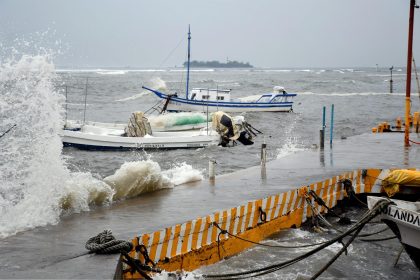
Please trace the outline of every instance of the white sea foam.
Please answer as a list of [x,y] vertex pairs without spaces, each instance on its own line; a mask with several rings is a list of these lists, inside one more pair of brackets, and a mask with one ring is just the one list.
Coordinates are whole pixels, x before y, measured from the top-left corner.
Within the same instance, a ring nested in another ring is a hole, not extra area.
[[[330,93],[324,93],[306,92],[297,92],[298,95],[307,95],[326,96],[339,96],[343,97],[354,96],[380,96],[384,95],[388,96],[390,95],[389,92],[368,92],[348,93],[340,93],[336,92]],[[395,95],[400,96],[405,95],[405,93],[395,93],[391,94],[394,96]]]
[[[162,91],[166,90],[167,89],[165,81],[158,77],[157,78],[153,78],[150,82],[150,87],[157,90]],[[128,97],[116,100],[117,102],[121,102],[126,101],[135,100],[147,95],[149,95],[152,93],[146,89],[138,94]]]
[[169,179],[162,174],[159,164],[150,160],[145,161],[126,162],[112,175],[104,178],[104,182],[111,186],[114,191],[113,199],[117,200],[134,197],[144,193],[150,192],[165,188],[171,188],[173,185]]
[[300,146],[302,145],[300,145],[293,140],[291,139],[289,139],[282,147],[277,149],[277,159],[283,158],[289,155],[302,151],[306,150]]
[[184,162],[184,163],[175,164],[172,168],[163,172],[162,171],[162,175],[166,177],[175,186],[191,182],[204,180],[203,179],[203,172],[199,170],[195,169],[190,165],[189,165]]
[[47,56],[23,56],[18,60],[10,61],[0,65],[0,93],[2,97],[0,104],[0,134],[15,125],[10,131],[0,139],[0,214],[0,237],[5,237],[35,227],[58,223],[61,215],[90,210],[92,205],[104,205],[148,192],[171,187],[183,183],[202,179],[201,172],[184,163],[163,172],[159,165],[151,160],[124,163],[113,175],[103,179],[94,177],[90,172],[73,172],[68,169],[65,159],[62,155],[62,143],[58,133],[63,125],[63,111],[64,97],[54,88],[54,80],[58,78],[53,65]]
[[95,73],[102,75],[123,75],[127,73],[129,71],[121,70],[100,70],[102,71],[98,71]]
[[[190,272],[182,271],[178,273],[176,279],[189,280],[194,280],[205,279],[201,276],[203,275],[196,272]],[[153,279],[156,280],[167,280],[174,279],[173,275],[174,274],[166,271],[161,271],[163,272],[153,275]]]
[[[190,72],[213,72],[216,70],[214,69],[190,69]],[[171,69],[168,71],[173,72],[187,72],[187,69]]]

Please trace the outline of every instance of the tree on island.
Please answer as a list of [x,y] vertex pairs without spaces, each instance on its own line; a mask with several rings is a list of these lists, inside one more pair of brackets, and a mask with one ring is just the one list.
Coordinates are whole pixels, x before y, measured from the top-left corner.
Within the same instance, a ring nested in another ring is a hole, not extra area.
[[[248,62],[245,63],[236,61],[229,61],[226,63],[222,63],[218,61],[197,61],[195,60],[190,62],[190,67],[196,67],[215,68],[253,68],[253,66]],[[184,62],[182,66],[187,67],[187,62]]]

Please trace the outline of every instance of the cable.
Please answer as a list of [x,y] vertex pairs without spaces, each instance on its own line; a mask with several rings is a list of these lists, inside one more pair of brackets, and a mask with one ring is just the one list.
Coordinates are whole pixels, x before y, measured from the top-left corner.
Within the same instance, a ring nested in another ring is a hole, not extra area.
[[[326,243],[308,252],[290,260],[268,266],[261,268],[236,273],[218,274],[204,274],[203,277],[206,278],[227,279],[231,280],[238,279],[243,279],[251,277],[254,277],[270,273],[293,264],[310,256],[338,241],[341,241],[344,237],[356,232],[352,237],[350,241],[354,240],[360,232],[364,226],[368,222],[379,214],[381,209],[391,203],[389,200],[381,200],[375,204],[375,205],[370,211],[363,216],[361,220],[345,232]],[[340,254],[345,251],[347,247],[340,250]],[[352,242],[347,242],[347,246]]]

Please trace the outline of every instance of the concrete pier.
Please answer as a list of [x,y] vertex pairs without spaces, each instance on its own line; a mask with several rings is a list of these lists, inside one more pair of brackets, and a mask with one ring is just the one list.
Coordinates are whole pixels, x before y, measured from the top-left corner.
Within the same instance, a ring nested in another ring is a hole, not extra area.
[[[404,147],[404,135],[399,133],[388,134],[365,134],[334,142],[333,148],[327,148],[322,151],[315,149],[297,153],[266,163],[266,178],[261,179],[261,170],[259,166],[220,176],[212,183],[206,180],[148,194],[88,212],[65,217],[58,225],[35,229],[0,240],[0,278],[100,278],[111,279],[114,273],[118,256],[81,255],[85,253],[84,244],[91,237],[105,229],[111,229],[117,238],[129,240],[141,233],[151,232],[223,209],[237,206],[249,200],[261,198],[292,189],[325,179],[343,172],[364,168],[420,168],[420,146]],[[416,133],[409,136],[415,141],[420,142],[420,138]]]

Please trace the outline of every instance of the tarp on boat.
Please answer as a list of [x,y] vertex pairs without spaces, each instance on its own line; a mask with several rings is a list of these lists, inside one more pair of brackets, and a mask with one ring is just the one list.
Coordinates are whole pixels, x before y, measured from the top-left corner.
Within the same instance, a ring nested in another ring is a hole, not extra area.
[[222,140],[220,144],[223,146],[226,146],[230,140],[233,141],[237,140],[244,145],[253,145],[252,137],[249,133],[245,131],[241,131],[243,127],[242,126],[243,119],[238,119],[237,122],[229,115],[221,111],[218,111],[213,114],[212,119],[212,125],[213,129],[217,131],[220,136],[221,136]]
[[234,121],[232,117],[229,115],[221,111],[218,111],[213,114],[212,119],[212,125],[213,129],[217,131],[219,135],[230,140],[236,140],[240,137],[239,131],[236,125],[234,125]]
[[131,137],[142,137],[146,135],[147,134],[152,135],[152,132],[150,124],[147,118],[145,117],[143,112],[139,111],[137,112],[133,112],[130,118],[127,126],[125,129],[126,136]]
[[394,170],[389,173],[387,177],[382,180],[382,186],[384,190],[387,194],[390,197],[396,194],[399,190],[400,185],[406,185],[420,187],[420,171],[402,169],[404,170]]

